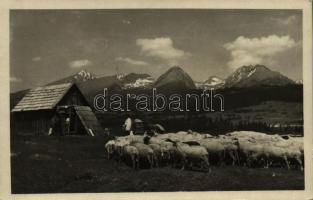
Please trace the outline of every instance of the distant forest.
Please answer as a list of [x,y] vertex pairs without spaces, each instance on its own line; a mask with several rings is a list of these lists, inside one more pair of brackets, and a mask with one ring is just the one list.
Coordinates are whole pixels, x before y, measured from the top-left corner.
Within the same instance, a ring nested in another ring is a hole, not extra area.
[[[224,98],[224,110],[226,110],[260,104],[261,102],[270,101],[296,102],[303,103],[303,85],[294,85],[276,86],[264,86],[244,88],[227,88],[218,90],[214,90],[214,94],[221,94]],[[113,91],[109,91],[108,96],[115,94],[119,94],[123,95],[126,100],[126,94],[145,94],[151,97],[152,93],[152,89],[133,89],[131,90]],[[190,90],[157,90],[157,92],[162,94],[166,96],[170,96],[172,94],[178,94],[184,96],[187,94],[196,94],[201,95],[203,91],[198,89]],[[131,100],[129,103],[130,111],[137,112],[135,107],[136,101]],[[220,102],[217,98],[213,102],[215,110],[220,110]],[[191,100],[189,104],[190,111],[188,112],[193,112],[195,109],[195,102]],[[174,112],[167,109],[163,112],[169,113],[167,112]],[[89,99],[90,102],[93,102],[93,99]]]

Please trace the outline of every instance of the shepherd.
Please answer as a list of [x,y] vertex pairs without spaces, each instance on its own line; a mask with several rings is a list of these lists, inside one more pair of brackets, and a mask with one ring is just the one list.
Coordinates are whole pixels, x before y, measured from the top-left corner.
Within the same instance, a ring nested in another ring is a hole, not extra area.
[[56,135],[56,134],[60,134],[60,117],[58,113],[56,113],[52,118],[50,122],[50,125],[48,134],[49,136],[53,134]]
[[130,116],[128,115],[126,120],[125,121],[125,122],[123,126],[126,134],[129,135],[131,134],[132,130],[132,120]]

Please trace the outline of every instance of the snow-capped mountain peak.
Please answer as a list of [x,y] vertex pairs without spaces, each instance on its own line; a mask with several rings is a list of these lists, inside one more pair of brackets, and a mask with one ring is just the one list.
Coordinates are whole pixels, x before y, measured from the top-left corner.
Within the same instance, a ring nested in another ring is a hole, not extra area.
[[299,85],[303,84],[303,80],[298,80],[297,79],[296,84],[301,84]]
[[122,81],[126,75],[127,74],[121,73],[119,74],[117,74],[116,77],[118,80]]
[[208,78],[209,79],[205,81],[204,84],[207,85],[213,86],[217,85],[222,84],[225,82],[224,80],[216,76],[212,76]]
[[95,76],[95,75],[90,72],[87,72],[89,71],[82,69],[84,70],[79,71],[78,73],[74,75],[74,79],[75,79],[80,82],[83,82],[97,78]]
[[152,77],[149,77],[145,78],[139,78],[133,82],[124,84],[124,88],[126,89],[133,88],[141,88],[149,86],[154,82],[154,78]]
[[248,73],[247,77],[249,77],[256,72],[256,68],[253,69]]
[[248,87],[256,85],[281,85],[292,84],[296,83],[287,77],[279,73],[280,72],[273,71],[263,65],[249,65],[247,66],[243,66],[239,68],[232,74],[226,79],[225,86],[228,87]]
[[48,85],[56,84],[67,83],[75,83],[79,84],[83,82],[88,82],[86,81],[92,80],[97,78],[93,73],[89,72],[86,70],[82,70],[72,75],[56,81],[49,83]]
[[260,65],[250,65],[246,66],[243,66],[236,70],[231,76],[231,80],[236,83],[241,81],[243,79],[249,77],[254,74],[257,70],[258,69],[269,70],[269,69],[264,66]]
[[223,87],[225,83],[225,80],[216,76],[210,76],[206,81],[202,82],[197,82],[196,84],[197,88],[202,89],[215,89]]
[[124,89],[139,88],[144,88],[149,86],[154,82],[154,78],[149,75],[150,74],[144,74],[130,73],[128,74],[119,74],[116,76],[123,86]]

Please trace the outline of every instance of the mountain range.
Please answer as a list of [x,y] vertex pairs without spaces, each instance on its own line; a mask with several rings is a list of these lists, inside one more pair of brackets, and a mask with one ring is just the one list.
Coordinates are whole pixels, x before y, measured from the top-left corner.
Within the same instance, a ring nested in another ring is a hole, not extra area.
[[[204,89],[243,88],[248,88],[262,86],[281,86],[298,84],[302,84],[302,82],[296,82],[278,72],[272,70],[263,65],[249,65],[247,66],[242,66],[236,70],[225,79],[220,78],[216,76],[210,76],[205,82],[196,82],[181,68],[177,66],[172,67],[156,79],[148,74],[139,74],[135,73],[125,74],[120,74],[100,77],[92,73],[85,70],[82,70],[77,73],[59,80],[51,82],[48,85],[71,82],[76,83],[86,97],[92,99],[94,95],[99,94],[105,87],[112,91],[133,90],[154,88],[172,91],[188,90],[192,89]],[[18,100],[27,90],[14,93]]]
[[210,76],[205,82],[194,82],[190,76],[182,68],[175,66],[169,69],[155,80],[153,77],[148,74],[141,74],[133,73],[99,77],[85,70],[83,70],[71,76],[55,81],[49,84],[54,84],[68,82],[72,82],[76,83],[83,88],[90,87],[93,85],[101,85],[101,87],[109,87],[113,85],[120,89],[148,88],[152,87],[159,88],[186,89],[211,89],[230,88],[234,87],[239,88],[245,88],[257,86],[280,86],[292,84],[301,84],[301,82],[296,82],[278,72],[272,70],[263,65],[250,65],[246,66],[243,66],[239,68],[231,74],[225,79],[215,76]]

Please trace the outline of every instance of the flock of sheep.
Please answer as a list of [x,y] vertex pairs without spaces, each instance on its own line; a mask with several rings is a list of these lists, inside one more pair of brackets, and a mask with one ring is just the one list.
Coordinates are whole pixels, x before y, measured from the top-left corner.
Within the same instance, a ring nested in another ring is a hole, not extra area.
[[242,165],[250,167],[255,166],[263,167],[267,168],[271,166],[285,166],[289,169],[293,166],[303,170],[303,137],[282,136],[276,135],[269,135],[264,133],[248,131],[238,131],[225,134],[226,135],[213,136],[209,134],[202,134],[191,131],[180,131],[175,133],[156,134],[152,137],[140,135],[130,135],[121,137],[117,137],[113,140],[108,141],[105,146],[108,159],[116,158],[120,161],[131,160],[132,168],[140,168],[139,165],[148,165],[148,167],[158,167],[164,165],[169,165],[183,169],[188,166],[192,168],[197,166],[201,169],[206,169],[210,170],[209,166],[212,164],[219,165],[229,164],[236,165]]

